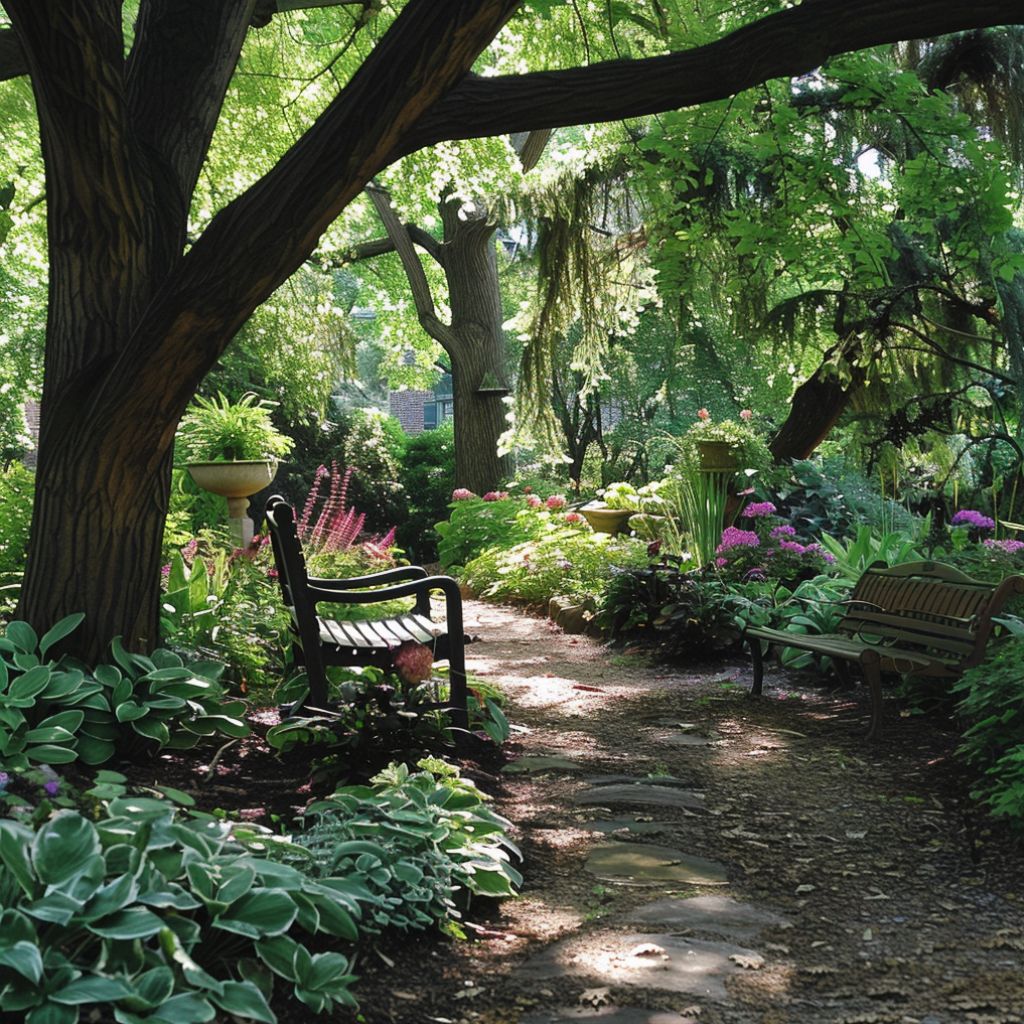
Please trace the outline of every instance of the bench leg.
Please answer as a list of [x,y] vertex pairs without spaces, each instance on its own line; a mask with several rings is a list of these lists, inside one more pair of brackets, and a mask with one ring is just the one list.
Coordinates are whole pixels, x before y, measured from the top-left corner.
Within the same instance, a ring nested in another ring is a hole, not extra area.
[[871,715],[867,738],[873,740],[880,738],[883,724],[883,702],[880,665],[877,656],[870,659],[862,659],[861,663],[864,680],[869,689],[870,699]]
[[460,643],[455,645],[449,656],[449,686],[450,690],[449,699],[451,707],[451,718],[453,726],[457,729],[468,730],[467,695],[467,680],[465,666],[464,646]]
[[764,668],[764,662],[760,639],[753,637],[748,637],[747,640],[751,653],[753,673],[753,680],[750,691],[751,696],[760,696],[762,692]]

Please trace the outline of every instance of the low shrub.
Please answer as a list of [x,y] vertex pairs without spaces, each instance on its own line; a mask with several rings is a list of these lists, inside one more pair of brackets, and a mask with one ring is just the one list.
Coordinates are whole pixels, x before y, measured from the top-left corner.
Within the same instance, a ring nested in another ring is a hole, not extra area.
[[398,479],[408,496],[408,515],[403,519],[399,519],[398,543],[412,562],[419,564],[430,564],[438,559],[438,536],[434,529],[436,523],[447,518],[448,508],[455,482],[454,427],[452,421],[447,421],[439,426],[408,439]]
[[992,816],[1005,819],[1015,828],[1024,830],[1024,688],[1021,681],[1021,665],[1024,658],[1024,635],[1017,634],[992,647],[989,654],[981,664],[967,671],[953,686],[953,693],[960,698],[956,709],[967,725],[957,752],[981,776],[971,796],[985,805]]
[[455,923],[471,896],[504,897],[514,895],[523,878],[510,862],[510,855],[522,856],[507,834],[509,823],[486,806],[486,798],[470,781],[459,778],[457,769],[433,758],[419,761],[420,772],[410,773],[405,764],[392,764],[365,786],[342,788],[326,799],[315,802],[306,810],[306,820],[314,822],[294,838],[296,843],[312,853],[314,858],[297,865],[314,876],[343,877],[372,896],[360,923],[360,932],[375,932],[391,927],[412,931],[433,926],[458,933]]
[[0,563],[0,612],[14,606],[20,585],[21,576],[25,563],[34,495],[34,474],[20,463],[16,462],[0,470]]
[[80,613],[61,620],[40,639],[27,623],[13,620],[0,638],[0,762],[7,769],[35,764],[63,764],[78,760],[91,765],[103,764],[117,753],[167,747],[187,749],[204,737],[218,734],[245,736],[250,730],[241,717],[245,711],[245,702],[228,699],[219,678],[224,666],[209,662],[186,663],[178,654],[160,649],[148,657],[127,652],[117,638],[110,644],[114,663],[91,668],[69,658],[45,660],[52,647],[71,633],[84,618]]
[[320,933],[354,941],[360,908],[345,879],[317,879],[266,858],[238,843],[225,823],[184,814],[165,799],[120,795],[98,800],[97,792],[123,792],[123,778],[107,772],[87,798],[89,809],[66,809],[20,821],[0,818],[0,1009],[12,1019],[73,1024],[104,1009],[122,1024],[174,1024],[181,1021],[211,1021],[220,1014],[273,1024],[276,1018],[266,1000],[274,984],[288,984],[295,997],[317,1014],[338,1005],[355,1006],[347,958],[336,952],[310,953],[306,937]]
[[436,523],[436,530],[440,537],[437,554],[444,568],[462,567],[488,549],[506,549],[524,541],[541,536],[549,522],[543,513],[564,508],[565,498],[558,495],[545,501],[532,495],[510,495],[507,491],[492,492],[481,497],[463,489],[453,491],[448,521]]
[[533,513],[529,511],[524,514],[540,532],[539,536],[508,548],[492,547],[466,564],[461,574],[462,580],[482,597],[545,605],[552,597],[563,596],[580,603],[599,600],[616,569],[642,566],[647,560],[647,544],[633,539],[592,532],[585,523],[567,522],[567,515],[583,519],[576,513]]

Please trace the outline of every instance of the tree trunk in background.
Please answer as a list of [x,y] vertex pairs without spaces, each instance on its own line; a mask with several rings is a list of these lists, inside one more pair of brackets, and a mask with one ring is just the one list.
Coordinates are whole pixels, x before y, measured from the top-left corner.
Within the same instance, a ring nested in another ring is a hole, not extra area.
[[833,428],[866,378],[866,368],[857,364],[851,356],[860,348],[856,341],[852,346],[842,345],[847,378],[841,379],[832,360],[834,348],[826,353],[822,366],[795,391],[791,401],[789,414],[768,446],[776,462],[808,458]]
[[506,406],[501,392],[481,390],[506,386],[506,350],[494,235],[496,228],[482,205],[449,200],[440,206],[444,227],[444,261],[451,311],[450,335],[445,346],[452,363],[456,464],[456,484],[480,494],[497,489],[511,475],[511,459],[497,454],[498,439],[506,428]]

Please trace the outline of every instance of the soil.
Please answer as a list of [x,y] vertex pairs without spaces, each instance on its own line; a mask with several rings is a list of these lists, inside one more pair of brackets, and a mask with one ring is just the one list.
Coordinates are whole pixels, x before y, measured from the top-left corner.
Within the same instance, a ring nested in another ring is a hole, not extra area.
[[[897,701],[888,701],[884,737],[870,744],[864,737],[868,716],[860,692],[824,693],[780,672],[768,673],[764,698],[747,697],[751,669],[744,657],[681,668],[651,664],[641,652],[614,652],[595,639],[566,635],[548,622],[511,608],[467,602],[467,631],[480,637],[469,649],[469,671],[502,686],[515,732],[503,751],[508,764],[471,760],[464,772],[493,795],[523,853],[524,890],[518,899],[474,904],[465,923],[467,941],[420,935],[391,937],[357,957],[359,1015],[337,1011],[331,1019],[346,1024],[541,1024],[592,1019],[614,1024],[1003,1024],[1024,1021],[1024,850],[976,814],[968,798],[969,781],[953,756],[957,734],[948,724],[900,713]],[[233,809],[257,821],[300,804],[310,795],[305,771],[272,759],[258,738],[225,749],[213,768],[180,757],[161,760],[158,780],[191,791],[204,806]],[[616,868],[625,844],[652,870]],[[313,1020],[311,1016],[279,1004],[282,1022]],[[591,858],[595,851],[613,859],[602,868]]]

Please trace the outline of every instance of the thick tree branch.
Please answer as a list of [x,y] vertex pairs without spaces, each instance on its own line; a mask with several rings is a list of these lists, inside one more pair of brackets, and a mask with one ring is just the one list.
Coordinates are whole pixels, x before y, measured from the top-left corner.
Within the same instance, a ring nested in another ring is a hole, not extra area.
[[[397,251],[395,245],[389,236],[359,243],[343,254],[342,263],[352,263]],[[425,250],[439,265],[444,266],[443,245],[433,236],[417,225],[407,221],[402,227],[414,244]]]
[[481,137],[634,117],[719,100],[773,78],[798,76],[813,70],[832,56],[869,47],[995,25],[1024,23],[1024,9],[1019,0],[864,0],[814,0],[761,19],[710,44],[683,52],[642,60],[613,61],[586,67],[513,76],[469,77],[426,116],[406,139],[402,154],[448,139]]
[[15,29],[0,29],[0,82],[28,74],[28,65]]
[[457,343],[449,326],[443,323],[437,315],[429,284],[410,236],[400,221],[385,190],[371,185],[366,190],[402,263],[411,291],[419,322],[428,335],[448,351]]
[[[141,0],[126,77],[130,119],[133,135],[141,143],[152,170],[157,205],[184,227],[192,195],[214,131],[249,25],[255,0],[238,0],[232,3],[210,3],[206,0]],[[175,256],[180,255],[184,240],[183,236],[177,243]]]

